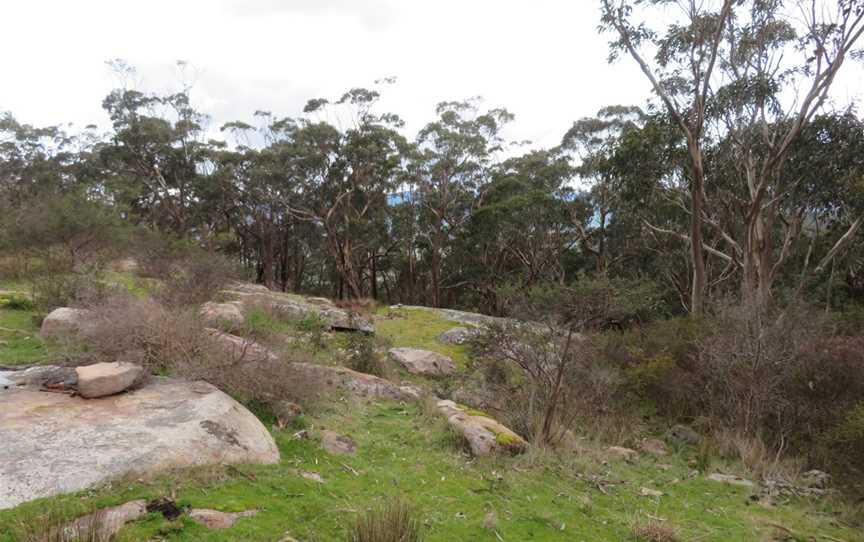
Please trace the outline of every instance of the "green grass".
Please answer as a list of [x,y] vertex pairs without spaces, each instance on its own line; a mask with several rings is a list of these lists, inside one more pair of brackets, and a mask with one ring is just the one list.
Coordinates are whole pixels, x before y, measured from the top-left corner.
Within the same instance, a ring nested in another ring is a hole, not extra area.
[[[375,326],[377,335],[390,341],[394,347],[411,347],[433,351],[451,358],[458,367],[463,368],[467,366],[469,358],[469,349],[464,345],[452,345],[439,342],[437,338],[440,334],[455,327],[464,327],[463,324],[442,318],[431,311],[404,308],[394,309],[385,307],[378,310]],[[388,314],[392,314],[393,318],[385,318]]]
[[[727,541],[768,540],[774,524],[790,529],[801,541],[824,534],[844,541],[864,540],[855,530],[837,525],[825,509],[799,502],[768,509],[749,503],[747,490],[689,477],[686,452],[668,459],[669,470],[661,470],[651,459],[643,459],[635,465],[613,461],[606,467],[583,458],[560,460],[538,455],[490,460],[470,460],[450,447],[440,424],[423,416],[416,406],[376,405],[342,405],[308,420],[311,426],[332,428],[355,439],[359,446],[357,456],[328,456],[315,440],[293,440],[288,431],[275,434],[283,458],[276,466],[242,466],[237,470],[221,467],[188,471],[142,483],[116,483],[110,488],[26,504],[0,513],[0,525],[8,526],[53,502],[73,503],[80,510],[116,504],[137,498],[155,498],[173,494],[182,505],[232,511],[260,508],[258,516],[240,520],[231,530],[209,531],[187,520],[168,522],[155,514],[124,529],[119,540],[221,541],[240,540],[273,542],[288,534],[304,542],[342,540],[360,513],[391,496],[400,496],[419,512],[428,542],[466,540],[486,541],[571,540],[602,541],[630,540],[630,525],[641,518],[658,517],[680,528],[684,540]],[[300,477],[299,471],[317,472],[326,480],[323,485]],[[650,487],[665,492],[661,498],[641,497],[640,487]],[[494,531],[483,528],[484,517],[491,511],[498,517]],[[605,481],[602,492],[594,480]],[[0,535],[0,541],[9,542],[12,537]]]
[[38,363],[47,359],[51,352],[50,347],[44,343],[38,335],[39,329],[35,320],[38,311],[30,310],[15,310],[5,309],[0,302],[0,365],[8,366],[22,364]]
[[118,272],[110,269],[105,271],[101,275],[100,282],[108,286],[112,286],[116,285],[125,289],[131,294],[142,299],[157,292],[161,285],[159,280],[139,277],[129,272]]

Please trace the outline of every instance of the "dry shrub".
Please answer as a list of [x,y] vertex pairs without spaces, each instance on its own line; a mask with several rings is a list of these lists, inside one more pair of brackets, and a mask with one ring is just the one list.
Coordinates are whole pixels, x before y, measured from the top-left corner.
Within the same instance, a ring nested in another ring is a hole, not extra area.
[[421,523],[413,509],[400,499],[396,498],[388,501],[384,504],[369,510],[357,520],[347,539],[350,542],[420,542],[423,538],[421,532]]
[[168,308],[153,299],[141,299],[128,295],[115,295],[101,303],[90,306],[96,316],[94,323],[83,331],[84,338],[98,355],[112,360],[130,358],[141,363],[153,374],[200,364],[209,343],[196,312],[192,309],[181,310]]
[[719,455],[727,459],[740,462],[744,467],[751,477],[758,479],[774,479],[795,480],[803,470],[803,465],[800,459],[784,457],[784,450],[770,447],[761,438],[742,434],[732,430],[719,429],[713,432],[710,440],[711,446]]
[[334,300],[334,304],[338,307],[346,310],[360,314],[369,314],[375,311],[378,305],[376,300],[369,298],[358,298],[354,299],[340,299]]
[[169,275],[165,280],[165,286],[159,293],[159,298],[166,304],[172,306],[187,306],[200,304],[210,300],[228,283],[241,277],[241,273],[236,263],[228,258],[219,254],[206,252],[196,252],[182,260],[179,270]]
[[632,525],[631,530],[635,539],[641,542],[676,542],[680,540],[680,536],[677,529],[673,525],[657,520],[649,520],[636,522]]
[[[568,430],[589,420],[603,418],[612,412],[615,396],[622,384],[620,373],[613,367],[597,362],[598,358],[591,342],[581,335],[550,326],[544,329],[537,326],[507,326],[493,328],[475,340],[475,349],[492,367],[486,370],[487,386],[498,388],[501,399],[498,406],[503,422],[528,439],[539,443],[554,444],[561,439]],[[508,378],[507,364],[518,369],[518,379]]]
[[291,364],[296,361],[307,361],[301,353],[285,352],[277,359],[262,359],[255,355],[256,347],[250,342],[247,348],[231,348],[210,336],[193,308],[180,309],[167,307],[154,299],[141,299],[126,295],[116,295],[99,305],[89,306],[97,316],[93,324],[84,331],[84,338],[91,346],[96,357],[111,361],[125,359],[141,363],[151,373],[167,373],[189,379],[205,380],[245,402],[266,405],[279,400],[291,400],[305,405],[315,401],[321,393],[322,385],[301,378]]

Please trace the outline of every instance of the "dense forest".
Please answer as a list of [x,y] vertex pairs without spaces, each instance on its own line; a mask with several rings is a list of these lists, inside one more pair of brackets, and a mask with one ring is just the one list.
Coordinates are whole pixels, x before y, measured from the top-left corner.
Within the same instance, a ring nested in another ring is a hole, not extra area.
[[[431,121],[416,135],[405,134],[399,114],[378,110],[377,101],[391,79],[378,81],[373,89],[355,88],[332,100],[316,97],[292,118],[260,110],[251,118],[215,128],[191,100],[195,90],[187,85],[174,94],[150,94],[123,84],[102,101],[113,128],[104,134],[94,128],[68,134],[62,127],[32,127],[5,113],[0,124],[0,196],[5,244],[35,252],[60,240],[73,266],[80,266],[129,227],[144,227],[240,260],[261,283],[276,288],[348,298],[372,297],[383,302],[471,308],[498,315],[508,314],[508,293],[537,287],[606,281],[597,288],[639,288],[652,314],[702,313],[707,300],[740,298],[764,302],[802,298],[834,310],[862,298],[860,236],[864,162],[864,123],[853,106],[832,103],[828,95],[838,70],[858,57],[853,47],[861,32],[862,5],[844,0],[790,23],[783,2],[728,2],[717,13],[689,5],[680,22],[657,34],[635,20],[629,3],[602,2],[603,28],[612,38],[611,57],[633,57],[656,91],[642,106],[609,105],[590,118],[577,119],[557,147],[540,149],[505,140],[501,133],[515,115],[503,108],[487,109],[479,99],[440,102]],[[135,69],[120,60],[109,63],[122,82],[132,81]]]

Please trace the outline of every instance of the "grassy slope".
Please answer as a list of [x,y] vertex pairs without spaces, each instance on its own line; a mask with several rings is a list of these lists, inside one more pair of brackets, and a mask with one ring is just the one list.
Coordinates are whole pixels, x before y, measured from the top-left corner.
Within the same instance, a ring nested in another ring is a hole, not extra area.
[[[368,405],[361,408],[344,406],[308,421],[316,427],[328,427],[352,436],[360,446],[355,457],[329,457],[315,440],[294,440],[290,431],[275,434],[283,456],[278,467],[246,466],[241,469],[249,478],[229,469],[201,469],[170,477],[162,477],[148,483],[122,484],[76,497],[53,500],[74,501],[77,506],[115,504],[135,498],[154,498],[174,493],[181,504],[232,511],[258,508],[263,511],[256,517],[242,520],[228,531],[208,531],[186,520],[170,523],[156,515],[126,528],[120,540],[243,540],[272,542],[287,533],[304,542],[344,539],[346,528],[357,514],[382,497],[401,494],[419,510],[430,542],[464,540],[572,540],[601,541],[628,540],[632,521],[655,516],[679,527],[685,540],[748,541],[769,539],[775,523],[797,532],[801,541],[820,534],[843,540],[862,540],[849,530],[832,526],[829,518],[800,502],[771,509],[748,504],[748,491],[687,476],[686,453],[668,459],[671,468],[662,471],[648,458],[635,465],[613,461],[607,468],[584,460],[561,463],[549,460],[532,462],[530,457],[472,461],[453,449],[440,425],[427,418],[414,406]],[[46,505],[37,501],[10,511],[0,511],[0,525],[9,525]],[[602,493],[589,479],[594,469],[604,480],[624,480],[628,483],[610,486]],[[299,477],[298,470],[317,472],[327,481],[322,485]],[[667,494],[659,498],[640,496],[640,487],[658,488]],[[493,510],[498,519],[495,530],[483,528],[484,517]]]
[[[631,523],[655,517],[680,528],[684,540],[732,541],[771,540],[778,524],[796,533],[792,540],[830,540],[864,540],[860,534],[837,524],[828,513],[829,500],[821,503],[793,502],[769,510],[749,501],[749,490],[722,485],[689,475],[688,461],[697,453],[688,447],[663,460],[667,468],[647,456],[634,465],[615,461],[606,466],[584,455],[561,459],[528,457],[471,460],[455,449],[441,420],[428,418],[419,407],[390,404],[349,405],[337,404],[306,418],[306,423],[312,430],[313,440],[294,440],[290,431],[274,433],[283,456],[279,466],[243,466],[238,470],[215,467],[165,475],[149,481],[120,482],[90,492],[29,503],[12,510],[0,511],[0,542],[10,542],[9,526],[53,505],[65,504],[80,512],[133,499],[175,495],[180,504],[231,511],[260,508],[259,516],[241,520],[227,531],[209,531],[187,520],[168,522],[155,514],[124,529],[120,540],[225,541],[236,540],[275,541],[287,533],[303,542],[342,540],[356,515],[383,497],[400,494],[416,507],[424,522],[428,541],[629,540]],[[436,344],[433,337],[454,325],[424,311],[400,311],[406,317],[378,322],[378,331],[396,345],[430,348],[465,361],[468,352]],[[356,457],[333,457],[323,452],[313,435],[324,427],[352,436],[360,445]],[[323,485],[302,478],[298,471],[318,472],[327,481]],[[665,492],[658,498],[640,496],[642,486]],[[482,527],[489,511],[498,516],[493,530]],[[593,477],[617,483],[598,489]]]
[[458,367],[465,367],[468,361],[468,348],[462,345],[451,345],[439,343],[436,339],[440,334],[455,327],[465,327],[460,323],[444,319],[429,311],[402,308],[392,309],[385,307],[378,311],[378,318],[375,323],[377,335],[390,341],[394,347],[411,347],[429,350],[448,356],[455,362]]
[[0,365],[13,365],[35,363],[45,360],[49,354],[49,349],[38,336],[38,328],[35,318],[38,311],[32,310],[15,310],[6,308],[6,303],[12,298],[26,298],[27,285],[19,282],[2,282],[0,286]]

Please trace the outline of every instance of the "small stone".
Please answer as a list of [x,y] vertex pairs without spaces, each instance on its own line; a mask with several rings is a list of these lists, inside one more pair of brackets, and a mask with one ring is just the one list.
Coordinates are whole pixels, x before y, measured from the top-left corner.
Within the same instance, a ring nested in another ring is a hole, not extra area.
[[251,510],[235,513],[230,513],[207,509],[193,509],[189,511],[189,517],[197,523],[211,529],[227,529],[233,526],[236,521],[241,518],[255,516],[259,510]]
[[324,430],[322,433],[322,446],[325,451],[333,455],[353,455],[356,451],[356,443],[350,438],[329,430]]
[[317,473],[306,471],[300,471],[300,476],[308,480],[323,484],[326,482],[321,475]]
[[634,450],[628,448],[616,446],[612,446],[606,449],[610,454],[626,461],[631,462],[636,460],[638,456],[638,452]]
[[808,488],[815,488],[822,489],[826,488],[831,478],[829,474],[823,471],[814,469],[804,473],[801,477],[803,484]]
[[660,497],[664,494],[660,491],[644,487],[640,487],[640,495],[648,497]]
[[100,363],[76,368],[78,392],[83,398],[97,398],[116,394],[124,391],[133,385],[142,374],[143,370],[141,366],[124,362],[112,362],[110,363]]
[[753,487],[755,486],[754,482],[735,475],[729,475],[718,473],[713,473],[707,476],[707,479],[717,482],[732,485],[744,487]]
[[688,426],[684,425],[675,425],[670,430],[668,434],[669,438],[676,441],[692,445],[698,444],[702,438],[698,433]]
[[640,444],[640,450],[646,453],[657,456],[664,456],[669,453],[668,449],[664,442],[655,438],[644,438]]
[[497,515],[494,511],[490,511],[485,515],[483,523],[483,527],[488,530],[493,530],[497,529],[498,525],[498,519]]

